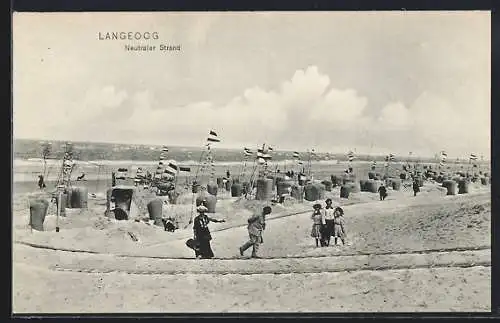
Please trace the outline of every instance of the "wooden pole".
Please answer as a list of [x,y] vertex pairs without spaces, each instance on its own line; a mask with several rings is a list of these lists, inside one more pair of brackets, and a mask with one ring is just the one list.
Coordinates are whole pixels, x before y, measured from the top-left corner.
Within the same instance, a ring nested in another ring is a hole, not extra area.
[[[191,187],[192,191],[192,197],[191,206],[190,220],[188,224],[184,227],[184,229],[188,227],[193,221],[193,215],[195,198],[195,194],[193,190],[193,186]],[[196,172],[194,181],[192,182],[196,181],[197,183],[199,171],[202,166],[201,165],[203,157],[205,153],[205,150],[202,150],[198,164],[198,167]],[[190,184],[193,185],[193,184],[194,183]]]
[[60,228],[59,227],[59,218],[61,210],[62,197],[62,193],[60,190],[58,193],[57,209],[56,216],[56,232],[59,232]]
[[33,233],[33,229],[31,223],[31,214],[30,201],[28,196],[27,203],[27,207],[29,212],[28,223],[28,224],[30,228],[30,233]]

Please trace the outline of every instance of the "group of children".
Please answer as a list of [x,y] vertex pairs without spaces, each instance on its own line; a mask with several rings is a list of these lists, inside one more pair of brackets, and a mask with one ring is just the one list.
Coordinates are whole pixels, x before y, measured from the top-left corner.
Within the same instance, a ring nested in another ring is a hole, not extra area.
[[341,207],[334,207],[330,198],[325,201],[326,205],[324,209],[320,203],[313,205],[314,210],[311,216],[313,223],[311,232],[311,236],[315,239],[316,247],[320,247],[329,246],[332,235],[336,246],[339,238],[344,246],[345,245],[346,233],[345,227],[344,212]]

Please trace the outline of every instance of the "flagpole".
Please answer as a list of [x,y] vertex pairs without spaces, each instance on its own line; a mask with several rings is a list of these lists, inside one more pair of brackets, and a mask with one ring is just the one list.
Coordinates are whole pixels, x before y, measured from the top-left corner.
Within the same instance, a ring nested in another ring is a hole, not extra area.
[[[255,173],[257,169],[257,159],[255,159],[252,168],[253,168],[252,173],[249,180],[250,186],[250,191],[253,192],[253,188],[255,180]],[[246,196],[248,193],[247,191]]]
[[193,216],[195,197],[194,186],[194,182],[197,182],[199,172],[201,165],[202,159],[205,153],[205,150],[202,150],[200,156],[199,163],[198,161],[198,166],[193,183],[191,183],[192,199],[191,204],[191,208],[190,219],[188,223],[184,228],[184,229],[188,227],[193,221]]

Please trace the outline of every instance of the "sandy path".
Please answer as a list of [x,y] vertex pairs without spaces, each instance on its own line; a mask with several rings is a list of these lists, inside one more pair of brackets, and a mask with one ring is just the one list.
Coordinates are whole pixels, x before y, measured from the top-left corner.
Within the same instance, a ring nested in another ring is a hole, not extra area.
[[164,275],[139,275],[119,273],[105,274],[93,274],[50,271],[20,264],[14,264],[14,284],[13,311],[17,313],[30,312],[60,313],[147,312],[291,312],[408,311],[490,311],[490,268],[476,267],[465,269],[443,268],[383,271],[361,271],[353,273],[339,273],[239,275],[194,275],[190,274]]
[[324,257],[262,259],[244,260],[246,259],[221,260],[217,259],[207,260],[163,259],[126,257],[117,257],[113,255],[103,255],[83,254],[44,250],[34,250],[29,247],[18,246],[14,259],[14,263],[35,264],[39,266],[64,271],[99,272],[103,273],[114,272],[123,272],[137,274],[176,274],[181,273],[208,274],[231,274],[302,273],[397,269],[439,267],[469,267],[477,265],[489,266],[491,262],[491,250],[486,250],[424,253],[388,255],[365,255]]

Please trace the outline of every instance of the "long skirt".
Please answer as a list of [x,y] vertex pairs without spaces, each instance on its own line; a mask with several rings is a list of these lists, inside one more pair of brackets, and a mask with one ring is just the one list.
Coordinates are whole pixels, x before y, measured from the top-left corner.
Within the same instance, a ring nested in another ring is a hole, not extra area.
[[313,224],[311,232],[311,237],[318,239],[322,238],[321,237],[321,224]]
[[197,256],[201,256],[201,258],[205,258],[206,259],[215,257],[214,256],[214,254],[211,248],[210,239],[199,239],[199,248],[195,251],[195,255]]

